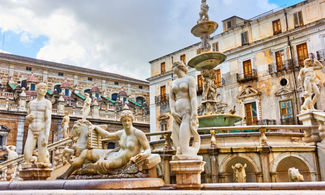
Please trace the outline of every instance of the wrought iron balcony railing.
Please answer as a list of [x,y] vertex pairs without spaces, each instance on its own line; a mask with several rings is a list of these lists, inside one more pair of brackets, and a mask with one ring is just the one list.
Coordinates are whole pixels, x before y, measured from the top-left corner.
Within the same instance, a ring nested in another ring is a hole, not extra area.
[[239,73],[236,74],[237,80],[237,82],[246,82],[254,80],[257,80],[258,76],[257,78],[257,73],[256,69],[252,69],[252,71],[251,72],[243,73],[239,74]]
[[167,104],[169,103],[169,94],[167,94],[163,95],[155,96],[155,103],[156,105]]

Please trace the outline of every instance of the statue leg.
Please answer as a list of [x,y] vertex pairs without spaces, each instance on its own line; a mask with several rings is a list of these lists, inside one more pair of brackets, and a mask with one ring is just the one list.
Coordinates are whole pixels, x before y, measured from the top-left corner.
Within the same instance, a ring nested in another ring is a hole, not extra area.
[[45,136],[45,132],[43,131],[44,132],[40,132],[40,134],[38,138],[38,161],[41,162],[46,163],[50,163],[48,153],[47,146],[48,142],[48,138]]
[[174,148],[175,146],[176,154],[180,154],[180,147],[179,138],[180,126],[174,119],[173,122],[173,127],[171,136],[173,143]]
[[187,113],[183,116],[182,121],[180,126],[180,130],[179,134],[182,139],[179,140],[180,149],[181,149],[180,153],[185,155],[190,153],[189,147],[191,134],[190,129],[190,114]]
[[27,164],[31,163],[31,161],[32,155],[36,145],[36,140],[32,132],[30,131],[32,130],[28,130],[27,140],[26,141],[24,151],[24,157],[25,161]]
[[313,86],[313,90],[315,94],[312,101],[313,103],[313,109],[314,107],[314,106],[317,102],[320,95],[320,92],[318,87],[315,82],[314,84],[313,82],[313,84],[312,88]]

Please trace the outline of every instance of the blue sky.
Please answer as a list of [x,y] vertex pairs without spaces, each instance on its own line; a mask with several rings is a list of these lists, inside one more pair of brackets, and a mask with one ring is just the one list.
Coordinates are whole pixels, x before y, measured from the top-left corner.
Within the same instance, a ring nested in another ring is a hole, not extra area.
[[[0,0],[0,52],[2,51],[18,55],[74,65],[125,75],[144,80],[150,76],[150,67],[148,62],[152,60],[200,41],[189,32],[197,19],[200,7],[200,0],[157,0],[153,1],[143,0],[136,0],[111,1],[103,0],[79,0],[77,5],[74,0],[32,0],[16,1]],[[284,8],[300,2],[303,0],[208,0],[210,19],[219,23],[223,20],[234,15],[248,19],[278,7]],[[217,33],[222,31],[220,26]]]

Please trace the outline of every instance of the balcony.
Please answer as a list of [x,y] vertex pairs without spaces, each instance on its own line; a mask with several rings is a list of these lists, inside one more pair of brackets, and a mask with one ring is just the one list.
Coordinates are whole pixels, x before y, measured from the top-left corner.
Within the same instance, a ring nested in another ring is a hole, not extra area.
[[238,73],[236,74],[237,80],[237,82],[241,83],[250,81],[255,80],[257,80],[257,73],[256,69],[252,69],[252,72],[248,73],[244,73],[240,74]]
[[169,94],[167,94],[163,96],[162,95],[156,96],[155,97],[155,104],[158,105],[162,105],[169,104]]
[[301,67],[296,60],[292,60],[290,59],[285,61],[282,66],[278,66],[274,63],[268,65],[269,74],[272,75],[276,75],[274,74],[278,75],[280,73],[285,73],[289,71],[298,70],[301,68]]

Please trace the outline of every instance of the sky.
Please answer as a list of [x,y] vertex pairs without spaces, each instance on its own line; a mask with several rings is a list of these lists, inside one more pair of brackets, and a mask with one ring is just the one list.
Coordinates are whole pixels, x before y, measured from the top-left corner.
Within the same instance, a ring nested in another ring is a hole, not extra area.
[[[190,29],[197,23],[201,0],[66,0],[0,0],[0,52],[9,53],[34,58],[84,67],[128,76],[143,80],[150,77],[150,61],[200,41],[191,34]],[[271,10],[282,8],[301,2],[303,0],[208,0],[210,20],[218,21],[220,27],[221,21],[234,15],[247,19]],[[216,33],[220,33],[223,29],[219,28]]]

